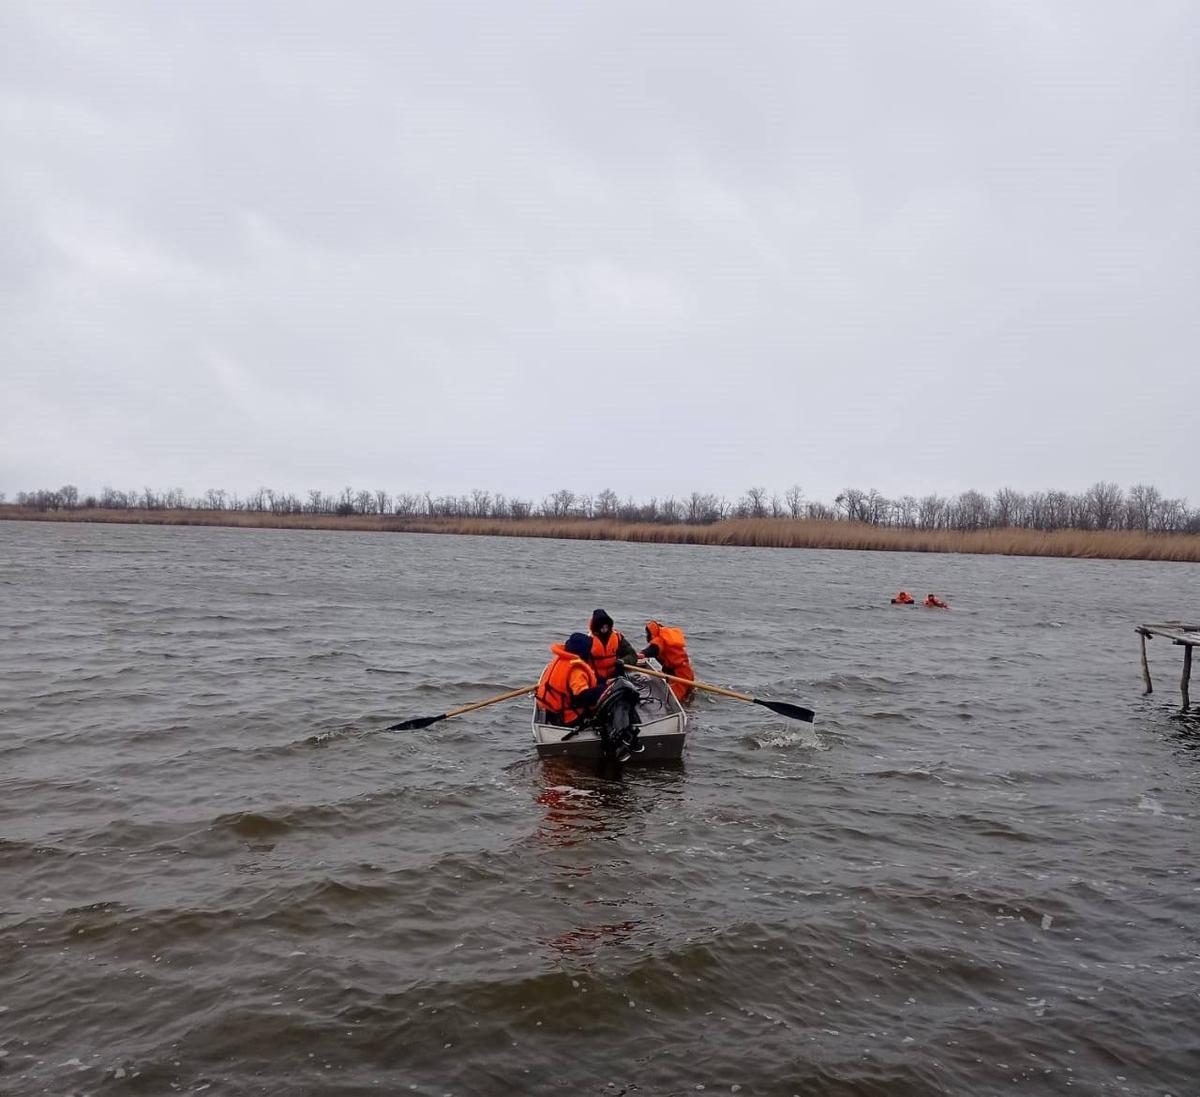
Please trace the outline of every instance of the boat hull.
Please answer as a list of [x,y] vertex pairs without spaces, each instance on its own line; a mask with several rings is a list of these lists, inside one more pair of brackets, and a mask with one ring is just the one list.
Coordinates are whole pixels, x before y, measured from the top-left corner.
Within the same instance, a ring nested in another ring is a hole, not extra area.
[[[642,764],[678,761],[682,756],[686,740],[686,715],[678,700],[664,681],[630,671],[627,676],[643,696],[638,705],[638,714],[641,727],[638,742],[644,746],[644,750],[632,756],[625,764]],[[532,734],[539,758],[566,757],[586,761],[598,762],[604,758],[602,739],[597,731],[587,728],[565,739],[571,729],[547,724],[543,713],[535,704],[532,721]]]

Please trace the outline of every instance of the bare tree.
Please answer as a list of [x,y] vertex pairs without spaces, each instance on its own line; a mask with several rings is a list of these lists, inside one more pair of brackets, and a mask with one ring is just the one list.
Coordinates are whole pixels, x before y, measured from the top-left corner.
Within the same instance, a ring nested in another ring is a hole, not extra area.
[[728,515],[730,508],[726,501],[714,495],[692,492],[683,507],[684,520],[689,523],[696,524],[708,524],[719,521]]
[[1062,529],[1069,527],[1071,516],[1071,498],[1064,492],[1055,490],[1047,492],[1045,496],[1045,529],[1050,530]]
[[921,529],[934,530],[943,528],[945,524],[947,507],[946,500],[934,493],[925,497],[920,501],[918,511],[918,522]]
[[789,516],[795,519],[801,517],[804,500],[802,490],[798,484],[794,484],[785,491],[784,497],[788,510]]
[[916,528],[919,512],[919,504],[913,495],[906,495],[893,504],[894,512],[894,520],[896,524],[904,528]]
[[469,512],[471,516],[480,518],[488,516],[491,508],[491,496],[489,492],[477,488],[472,490],[469,507]]
[[765,487],[757,486],[749,488],[737,507],[742,516],[756,518],[767,517],[767,495]]
[[1153,524],[1155,530],[1163,532],[1181,532],[1189,525],[1189,514],[1184,500],[1178,499],[1163,499],[1158,507]]
[[842,512],[848,521],[866,522],[868,513],[867,496],[861,489],[853,488],[847,488],[835,498],[835,504]]
[[962,530],[977,530],[985,528],[990,524],[991,510],[989,498],[976,490],[968,490],[957,497],[953,506],[955,528]]
[[1068,516],[1066,523],[1066,528],[1089,530],[1094,528],[1094,522],[1091,504],[1085,492],[1084,494],[1072,494],[1067,496]]
[[575,492],[565,488],[557,491],[544,500],[542,506],[542,512],[546,517],[561,518],[569,514],[575,500]]
[[1024,496],[1008,486],[996,491],[992,511],[992,518],[995,526],[1005,528],[1016,526],[1023,524],[1025,505]]
[[1124,503],[1124,495],[1121,488],[1115,483],[1100,481],[1089,488],[1085,495],[1087,506],[1093,528],[1100,530],[1112,528],[1116,525]]
[[262,486],[244,499],[210,487],[202,496],[191,498],[179,487],[160,492],[148,487],[125,492],[106,485],[99,494],[82,499],[75,485],[16,493],[16,504],[40,510],[83,507],[263,511],[278,513],[394,514],[408,517],[525,519],[536,513],[553,518],[607,518],[629,522],[712,523],[733,515],[750,518],[781,517],[848,520],[907,528],[978,530],[993,527],[1099,530],[1124,529],[1164,532],[1200,532],[1200,509],[1192,510],[1185,499],[1166,499],[1152,485],[1136,484],[1126,494],[1117,484],[1100,481],[1081,494],[1050,491],[1025,494],[1003,486],[991,497],[969,490],[948,501],[938,496],[887,498],[878,491],[847,488],[836,497],[835,508],[818,501],[806,502],[798,484],[778,496],[759,486],[752,487],[733,505],[719,496],[693,492],[685,499],[620,500],[610,488],[594,496],[560,488],[535,508],[531,502],[477,489],[459,496],[358,491],[346,486],[338,496],[310,490],[304,502],[296,495]]
[[1132,529],[1149,530],[1162,501],[1160,492],[1151,485],[1137,484],[1130,489],[1126,499],[1126,526]]
[[619,506],[619,499],[615,492],[610,489],[605,489],[598,493],[594,505],[594,513],[596,518],[611,519],[616,517]]
[[867,494],[865,502],[865,520],[874,525],[884,524],[891,507],[890,502],[873,487]]

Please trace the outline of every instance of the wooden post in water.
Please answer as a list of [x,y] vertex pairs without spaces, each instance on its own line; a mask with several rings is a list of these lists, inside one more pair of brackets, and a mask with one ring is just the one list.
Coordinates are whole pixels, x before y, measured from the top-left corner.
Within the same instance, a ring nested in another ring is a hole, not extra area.
[[1187,643],[1184,647],[1184,655],[1181,682],[1181,688],[1183,707],[1182,712],[1188,713],[1190,706],[1189,684],[1191,669],[1193,645]]
[[1135,630],[1141,635],[1141,648],[1142,670],[1146,688],[1145,695],[1152,693],[1152,685],[1147,658],[1146,641],[1157,635],[1170,639],[1172,643],[1183,648],[1183,667],[1180,685],[1182,697],[1182,712],[1187,713],[1190,709],[1190,679],[1193,649],[1200,641],[1200,624],[1186,624],[1176,621],[1158,624],[1152,623],[1138,625]]

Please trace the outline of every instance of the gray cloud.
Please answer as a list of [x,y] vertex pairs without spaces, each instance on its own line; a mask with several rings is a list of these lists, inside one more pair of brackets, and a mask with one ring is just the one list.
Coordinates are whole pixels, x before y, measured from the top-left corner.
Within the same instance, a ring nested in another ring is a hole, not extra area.
[[827,5],[125,4],[111,10],[30,2],[0,12],[0,362],[0,491],[58,484],[334,488],[346,482],[395,490],[545,492],[561,485],[640,496],[799,482],[816,497],[853,483],[893,493],[1151,481],[1173,494],[1199,495],[1179,444],[1196,431],[1197,165],[1196,9],[1186,3]]

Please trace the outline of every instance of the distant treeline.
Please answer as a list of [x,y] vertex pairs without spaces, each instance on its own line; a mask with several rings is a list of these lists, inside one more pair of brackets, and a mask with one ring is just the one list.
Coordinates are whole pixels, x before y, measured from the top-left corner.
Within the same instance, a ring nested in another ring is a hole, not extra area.
[[1126,490],[1111,482],[1098,482],[1080,494],[1057,491],[1025,493],[1006,487],[989,496],[974,490],[950,497],[937,496],[888,498],[876,491],[848,487],[830,503],[807,500],[797,485],[780,495],[755,486],[734,501],[712,494],[693,493],[685,498],[622,499],[610,489],[594,495],[561,489],[538,502],[480,490],[457,496],[345,489],[335,495],[313,490],[302,496],[265,487],[243,497],[216,488],[192,498],[181,489],[123,491],[106,486],[98,495],[82,495],[75,486],[16,493],[15,505],[35,511],[106,510],[241,512],[283,515],[374,516],[407,519],[485,519],[495,521],[525,521],[532,518],[672,525],[710,525],[732,519],[806,519],[816,521],[844,521],[894,529],[967,532],[992,529],[1065,530],[1126,530],[1171,533],[1200,533],[1200,510],[1191,510],[1186,500],[1164,497],[1154,486],[1140,484]]

